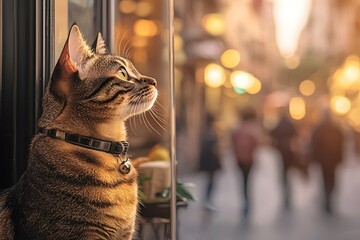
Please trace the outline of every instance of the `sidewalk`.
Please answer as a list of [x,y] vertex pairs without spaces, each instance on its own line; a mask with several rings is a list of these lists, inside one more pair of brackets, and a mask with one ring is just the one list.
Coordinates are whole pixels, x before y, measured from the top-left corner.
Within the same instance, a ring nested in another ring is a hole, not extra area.
[[252,173],[250,185],[252,204],[252,210],[249,222],[245,223],[241,217],[242,198],[240,194],[241,186],[237,167],[230,153],[223,158],[223,169],[218,175],[216,189],[214,193],[214,205],[216,209],[210,216],[205,214],[202,210],[202,193],[205,182],[204,176],[200,173],[189,176],[179,176],[183,182],[192,182],[197,186],[190,190],[197,197],[198,201],[189,205],[188,209],[179,211],[179,240],[279,240],[318,240],[322,239],[331,240],[360,240],[360,162],[354,159],[347,159],[339,170],[339,178],[335,200],[335,214],[331,218],[324,215],[320,204],[322,191],[320,187],[321,182],[319,169],[315,166],[311,166],[309,179],[305,179],[296,171],[290,172],[290,180],[292,188],[292,208],[289,212],[282,211],[279,167],[279,161],[275,151],[269,147],[262,147],[257,153],[257,161]]

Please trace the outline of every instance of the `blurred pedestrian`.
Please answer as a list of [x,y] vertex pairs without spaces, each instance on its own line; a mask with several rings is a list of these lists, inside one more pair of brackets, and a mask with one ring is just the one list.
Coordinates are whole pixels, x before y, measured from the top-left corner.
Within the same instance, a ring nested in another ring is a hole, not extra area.
[[215,123],[215,119],[213,115],[209,113],[207,113],[205,118],[205,122],[202,128],[201,138],[200,155],[200,161],[199,170],[206,172],[206,184],[204,198],[205,202],[204,206],[205,210],[214,210],[212,202],[212,197],[214,189],[216,172],[220,169],[220,158],[218,142],[218,138],[214,123]]
[[313,160],[317,162],[320,166],[322,171],[324,194],[324,209],[328,214],[332,213],[332,194],[335,187],[336,177],[336,169],[338,165],[342,162],[343,158],[344,140],[344,136],[342,131],[340,127],[331,117],[329,112],[326,112],[323,119],[314,129],[311,140],[311,145]]
[[280,153],[282,165],[282,180],[284,200],[283,204],[285,209],[290,209],[290,194],[291,196],[290,189],[290,185],[288,179],[288,171],[291,167],[296,165],[297,158],[295,149],[298,144],[297,137],[297,132],[295,127],[288,115],[288,108],[281,108],[280,111],[280,116],[279,121],[276,127],[270,131],[270,135],[272,138],[272,144],[278,151]]
[[237,163],[242,174],[243,181],[243,185],[242,192],[244,200],[243,213],[243,218],[247,219],[250,209],[250,204],[248,191],[249,185],[249,178],[254,161],[254,152],[258,145],[260,141],[261,132],[261,128],[257,121],[257,115],[255,109],[251,107],[246,107],[240,112],[240,116],[242,121],[238,128],[233,132],[232,139],[234,152]]

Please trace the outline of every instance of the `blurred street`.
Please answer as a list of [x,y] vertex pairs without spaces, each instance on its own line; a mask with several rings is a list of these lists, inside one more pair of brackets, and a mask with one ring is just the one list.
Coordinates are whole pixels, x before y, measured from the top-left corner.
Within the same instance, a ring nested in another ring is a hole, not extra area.
[[316,165],[311,165],[308,178],[306,178],[297,171],[292,169],[289,176],[291,184],[292,206],[288,212],[282,208],[282,196],[279,171],[280,169],[277,152],[269,146],[263,146],[256,151],[256,164],[250,177],[250,195],[252,208],[248,222],[243,221],[241,212],[242,200],[240,193],[242,185],[240,181],[238,168],[231,153],[224,154],[222,170],[218,173],[213,202],[214,208],[210,214],[204,213],[202,200],[203,190],[205,183],[205,176],[200,173],[179,177],[184,182],[189,182],[196,185],[190,190],[196,197],[198,201],[189,204],[189,208],[179,210],[179,240],[230,240],[234,239],[249,240],[276,240],[280,239],[295,240],[316,240],[320,239],[333,240],[355,240],[360,239],[360,174],[360,162],[358,158],[349,154],[338,170],[338,180],[335,195],[335,204],[333,216],[327,216],[322,210],[321,199],[322,195],[320,171]]

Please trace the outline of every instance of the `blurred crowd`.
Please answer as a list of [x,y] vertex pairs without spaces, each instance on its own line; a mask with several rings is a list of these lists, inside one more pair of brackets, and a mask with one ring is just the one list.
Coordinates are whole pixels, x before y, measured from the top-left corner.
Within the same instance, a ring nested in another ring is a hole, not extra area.
[[[324,213],[331,216],[336,210],[333,203],[334,191],[336,187],[338,166],[344,161],[345,147],[345,132],[340,123],[331,113],[329,110],[324,110],[319,121],[308,129],[309,134],[304,137],[299,133],[304,130],[289,116],[287,107],[279,108],[277,124],[271,129],[267,129],[263,126],[261,118],[255,108],[248,106],[239,110],[238,116],[239,120],[237,125],[233,127],[229,134],[231,149],[240,175],[239,187],[243,204],[241,211],[243,219],[247,220],[251,213],[251,204],[252,200],[249,194],[249,183],[252,177],[252,170],[253,166],[256,162],[255,153],[258,148],[265,145],[270,146],[277,151],[280,158],[281,168],[279,172],[283,199],[282,204],[284,211],[292,209],[291,188],[291,184],[289,181],[289,170],[294,169],[300,172],[303,177],[308,178],[310,164],[317,164],[321,170],[322,199],[321,200]],[[216,188],[216,174],[221,168],[221,139],[215,123],[217,118],[207,112],[202,130],[199,171],[206,172],[207,179],[204,194],[204,211],[209,213],[217,209],[213,202],[213,193]]]

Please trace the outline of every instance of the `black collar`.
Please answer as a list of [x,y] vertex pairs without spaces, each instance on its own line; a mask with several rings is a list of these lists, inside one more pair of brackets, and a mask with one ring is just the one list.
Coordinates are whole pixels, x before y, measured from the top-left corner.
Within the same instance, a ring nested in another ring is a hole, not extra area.
[[93,138],[76,134],[71,134],[58,129],[54,129],[38,128],[39,133],[44,134],[53,138],[59,139],[69,143],[73,144],[87,148],[105,152],[118,156],[122,154],[126,156],[129,148],[129,143],[126,141],[114,142],[116,141],[107,141]]

